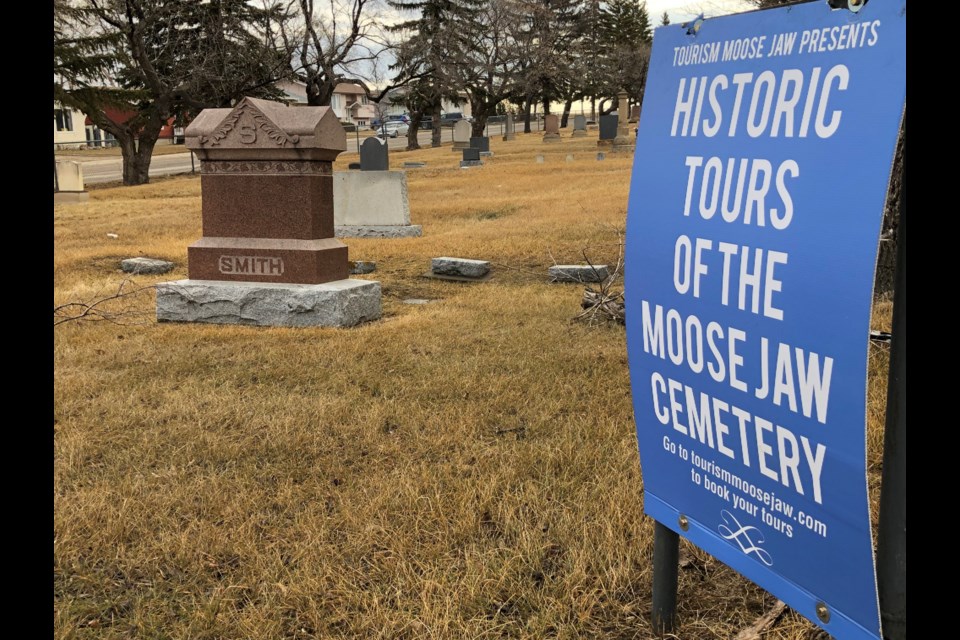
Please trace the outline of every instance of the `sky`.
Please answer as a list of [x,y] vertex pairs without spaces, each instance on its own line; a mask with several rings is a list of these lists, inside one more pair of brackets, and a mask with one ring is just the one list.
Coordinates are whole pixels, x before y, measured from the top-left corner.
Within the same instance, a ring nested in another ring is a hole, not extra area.
[[666,11],[672,23],[684,22],[697,16],[702,12],[708,17],[740,12],[756,8],[755,6],[746,0],[646,0],[647,10],[653,26],[659,26],[662,13]]

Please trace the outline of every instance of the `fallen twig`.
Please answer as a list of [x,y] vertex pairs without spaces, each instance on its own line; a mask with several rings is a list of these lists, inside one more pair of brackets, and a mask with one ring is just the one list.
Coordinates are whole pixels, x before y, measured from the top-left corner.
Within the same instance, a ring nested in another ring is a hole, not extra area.
[[[125,279],[119,284],[115,293],[101,297],[99,292],[87,301],[71,301],[54,307],[54,327],[70,321],[87,320],[99,320],[124,325],[147,324],[147,321],[129,321],[133,318],[149,313],[127,305],[131,297],[148,290],[154,289],[154,285],[135,287],[133,281]],[[113,303],[121,303],[118,310]]]
[[773,607],[762,616],[757,619],[751,626],[740,631],[734,640],[759,640],[760,634],[772,626],[783,613],[786,608],[786,604],[778,600]]

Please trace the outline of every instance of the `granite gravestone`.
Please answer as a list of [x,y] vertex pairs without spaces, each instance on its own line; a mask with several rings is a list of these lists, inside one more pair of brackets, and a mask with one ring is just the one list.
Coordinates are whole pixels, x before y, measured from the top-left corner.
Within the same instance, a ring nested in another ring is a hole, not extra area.
[[334,172],[333,179],[335,236],[340,237],[381,237],[385,238],[418,237],[422,235],[421,225],[411,225],[406,173],[402,171],[363,171],[359,172]]
[[469,147],[462,150],[463,155],[460,164],[461,167],[481,166],[482,164],[480,157],[480,149]]
[[632,123],[636,123],[639,121],[640,111],[640,105],[636,105],[631,108],[629,122]]
[[480,137],[470,137],[470,147],[478,150],[482,153],[490,153],[489,138],[484,136]]
[[380,285],[375,281],[349,280],[348,248],[334,237],[334,215],[332,162],[346,147],[345,131],[330,107],[289,107],[280,103],[246,97],[233,108],[206,109],[198,115],[186,130],[186,145],[201,159],[202,238],[188,247],[188,280],[157,284],[157,316],[160,321],[206,322],[271,326],[348,326],[380,317]]
[[574,129],[571,137],[581,137],[586,136],[586,120],[585,116],[581,115],[576,115],[574,118]]
[[629,131],[628,117],[629,113],[628,95],[624,90],[618,93],[619,106],[618,104],[618,121],[617,134],[613,141],[613,152],[632,152],[634,148],[634,142],[631,138]]
[[361,171],[385,171],[389,170],[389,151],[387,142],[376,137],[369,137],[360,145],[360,159]]
[[505,141],[515,140],[515,123],[512,114],[507,114],[506,117],[504,134],[502,139]]
[[54,204],[60,204],[84,202],[89,201],[89,194],[84,188],[83,170],[81,163],[72,161],[55,160],[55,181]]
[[543,142],[548,143],[560,142],[559,125],[559,117],[554,114],[545,115],[545,133],[543,138]]
[[617,134],[618,120],[618,115],[602,115],[599,119],[599,145],[610,145]]
[[453,151],[459,151],[470,146],[470,141],[472,129],[471,123],[465,120],[458,120],[453,127]]

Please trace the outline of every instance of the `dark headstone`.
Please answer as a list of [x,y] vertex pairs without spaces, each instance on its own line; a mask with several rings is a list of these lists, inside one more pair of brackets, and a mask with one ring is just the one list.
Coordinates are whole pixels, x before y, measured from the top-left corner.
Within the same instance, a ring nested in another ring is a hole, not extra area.
[[618,119],[618,115],[602,115],[599,119],[599,138],[602,140],[612,140],[617,136]]
[[374,137],[369,137],[361,144],[360,151],[360,162],[362,171],[385,171],[389,170],[389,161],[388,146],[385,140]]
[[462,149],[462,155],[463,153],[462,161],[480,161],[480,149],[472,147]]
[[484,136],[485,137],[470,137],[470,147],[477,149],[482,152],[490,152],[489,143],[489,138]]

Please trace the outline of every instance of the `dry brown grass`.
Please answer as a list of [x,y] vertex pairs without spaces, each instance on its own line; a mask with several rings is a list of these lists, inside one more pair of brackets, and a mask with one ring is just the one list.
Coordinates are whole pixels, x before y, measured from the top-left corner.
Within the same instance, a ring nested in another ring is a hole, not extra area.
[[[375,279],[383,284],[384,320],[352,329],[269,329],[203,325],[68,323],[55,329],[55,638],[295,639],[318,638],[649,638],[652,522],[644,517],[623,328],[615,325],[588,327],[570,320],[579,310],[582,286],[547,284],[546,269],[554,262],[580,262],[584,246],[595,263],[617,260],[616,234],[610,229],[624,226],[631,158],[611,155],[597,163],[594,138],[544,146],[534,133],[507,144],[493,138],[494,157],[481,169],[459,170],[449,147],[393,154],[393,163],[424,159],[429,167],[408,172],[413,221],[425,228],[422,239],[349,239],[351,259],[377,260]],[[200,179],[183,177],[140,187],[96,190],[89,204],[55,207],[55,304],[117,288],[119,259],[140,254],[171,259],[179,265],[172,275],[136,278],[139,285],[186,276],[186,246],[200,235]],[[731,638],[775,600],[709,556],[684,543],[681,551],[692,560],[680,573],[680,638]],[[433,256],[485,258],[495,263],[495,278],[481,285],[422,279]],[[871,347],[870,449],[872,485],[878,485],[887,351]],[[812,625],[790,611],[764,637],[792,640],[821,637]],[[148,319],[155,309],[149,293],[136,303]],[[410,296],[435,300],[419,307],[402,303]]]

